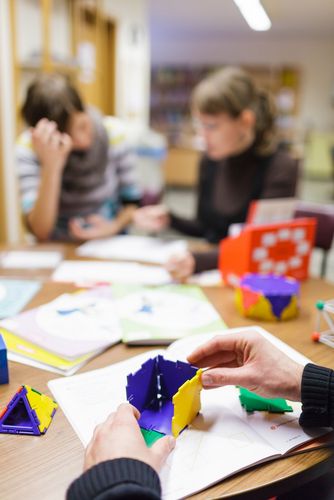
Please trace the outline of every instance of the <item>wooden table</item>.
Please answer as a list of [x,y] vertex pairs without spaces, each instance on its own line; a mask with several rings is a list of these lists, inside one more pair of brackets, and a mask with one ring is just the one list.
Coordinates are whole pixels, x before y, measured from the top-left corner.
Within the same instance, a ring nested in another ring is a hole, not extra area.
[[[45,498],[49,500],[58,500],[64,498],[65,492],[71,481],[81,473],[83,460],[83,447],[77,436],[59,408],[47,434],[41,437],[16,435],[0,435],[0,500],[9,500]],[[245,498],[258,500],[281,493],[312,479],[325,472],[331,467],[330,450],[320,449],[273,461],[238,474],[191,498]],[[262,326],[315,362],[334,368],[334,350],[322,344],[314,344],[310,339],[311,332],[314,327],[316,314],[315,303],[318,299],[334,298],[334,286],[319,279],[310,279],[302,285],[301,298],[301,312],[298,318],[284,323],[261,323]],[[9,401],[20,385],[27,384],[50,395],[46,382],[56,377],[51,373],[23,365],[9,362],[10,384],[0,386],[0,406],[2,407]],[[232,289],[227,288],[206,288],[205,293],[230,327],[243,326],[257,323],[238,316],[234,306]],[[33,307],[50,300],[63,292],[73,290],[73,286],[50,282],[46,272],[19,272],[9,271],[5,273],[1,269],[0,274],[5,275],[30,277],[37,276],[44,279],[43,287],[28,306]],[[129,348],[123,345],[117,345],[89,362],[80,372],[96,369],[141,353],[149,348]],[[73,246],[62,247],[66,258],[73,257]],[[60,247],[47,246],[52,249]]]

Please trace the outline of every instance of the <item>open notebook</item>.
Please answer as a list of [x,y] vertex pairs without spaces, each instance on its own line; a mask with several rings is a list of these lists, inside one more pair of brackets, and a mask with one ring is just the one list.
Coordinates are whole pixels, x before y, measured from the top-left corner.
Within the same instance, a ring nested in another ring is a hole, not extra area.
[[[185,497],[201,490],[235,473],[253,465],[280,456],[318,436],[324,434],[325,430],[307,433],[297,424],[302,406],[298,403],[290,403],[294,412],[283,414],[272,414],[265,412],[255,412],[249,415],[242,407],[238,398],[239,391],[233,386],[201,392],[201,412],[189,427],[185,429],[177,439],[176,447],[168,459],[161,473],[163,496],[166,500]],[[87,446],[93,434],[95,426],[106,419],[110,412],[114,411],[120,403],[126,400],[125,388],[127,375],[139,369],[144,361],[161,353],[167,358],[185,360],[186,355],[199,345],[215,335],[211,333],[184,338],[174,343],[165,350],[154,350],[102,369],[63,379],[51,380],[48,385],[83,444]],[[232,332],[256,330],[292,358],[304,365],[307,359],[259,327],[250,327],[221,331],[222,335]]]

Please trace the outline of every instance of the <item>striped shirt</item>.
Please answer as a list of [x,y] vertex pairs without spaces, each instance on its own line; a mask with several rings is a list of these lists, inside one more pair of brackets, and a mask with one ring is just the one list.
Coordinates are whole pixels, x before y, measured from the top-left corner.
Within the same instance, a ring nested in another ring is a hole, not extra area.
[[[128,143],[125,124],[117,118],[109,116],[102,118],[104,128],[107,134],[109,143],[107,163],[103,188],[99,191],[82,195],[68,206],[59,211],[57,224],[52,239],[61,239],[67,236],[67,226],[69,218],[84,216],[94,213],[98,213],[109,219],[114,218],[123,205],[130,203],[139,203],[141,195],[136,164],[136,156]],[[24,215],[28,214],[33,208],[38,196],[40,181],[40,163],[33,149],[30,130],[26,130],[19,137],[16,144],[16,163],[19,185],[21,208]]]

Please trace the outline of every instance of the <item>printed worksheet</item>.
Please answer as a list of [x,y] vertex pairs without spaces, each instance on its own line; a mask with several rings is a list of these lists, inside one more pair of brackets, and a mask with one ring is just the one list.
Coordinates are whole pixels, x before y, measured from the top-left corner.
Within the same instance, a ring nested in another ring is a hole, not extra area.
[[113,289],[115,300],[115,307],[119,316],[123,334],[122,340],[127,343],[134,344],[167,344],[176,339],[189,335],[222,330],[227,327],[218,313],[198,286],[190,285],[170,285],[159,287],[152,287],[115,285]]
[[132,283],[150,285],[159,285],[172,282],[171,277],[165,269],[159,266],[151,266],[134,263],[90,261],[70,261],[68,260],[61,263],[53,274],[52,279],[59,282],[73,282],[81,286],[85,286],[103,282],[116,283]]
[[4,252],[0,253],[0,262],[1,266],[5,268],[26,269],[50,269],[54,268],[59,264],[63,257],[62,253],[58,251],[41,251],[33,250],[31,251],[12,251]]

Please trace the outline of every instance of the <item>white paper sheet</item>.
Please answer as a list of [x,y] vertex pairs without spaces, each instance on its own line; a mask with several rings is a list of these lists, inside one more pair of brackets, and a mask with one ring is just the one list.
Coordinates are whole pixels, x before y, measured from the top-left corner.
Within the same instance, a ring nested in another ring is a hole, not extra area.
[[61,261],[63,257],[61,252],[55,251],[36,251],[14,251],[4,252],[0,254],[0,262],[2,267],[6,268],[29,269],[34,269],[55,268]]
[[[298,426],[300,403],[290,403],[295,411],[285,414],[269,414],[265,412],[256,412],[250,417],[240,404],[237,389],[231,385],[227,387],[201,392],[201,410],[199,415],[193,422],[177,439],[176,447],[168,459],[161,473],[163,497],[167,499],[180,498],[194,493],[244,468],[273,456],[278,456],[320,434],[315,432],[311,437]],[[199,343],[213,335],[207,334],[179,341],[165,351],[151,351],[108,367],[68,378],[50,381],[48,385],[85,447],[91,439],[95,426],[106,419],[110,412],[114,411],[120,403],[126,400],[125,389],[127,375],[137,370],[145,360],[160,353],[169,358],[182,357],[187,349],[188,354]],[[258,327],[246,328],[258,331],[296,360],[304,363],[308,360]],[[225,330],[222,334],[241,331],[245,328],[231,330]]]
[[185,240],[167,241],[158,238],[127,235],[122,235],[111,238],[96,240],[85,243],[76,250],[77,255],[87,257],[110,259],[118,259],[141,262],[145,262],[157,264],[164,264],[171,255],[185,252],[187,248],[187,244]]
[[161,267],[155,266],[150,266],[132,263],[125,263],[121,262],[117,263],[94,261],[63,261],[53,274],[52,279],[59,282],[73,282],[81,286],[104,282],[136,284],[155,285],[160,285],[172,282],[168,272]]

